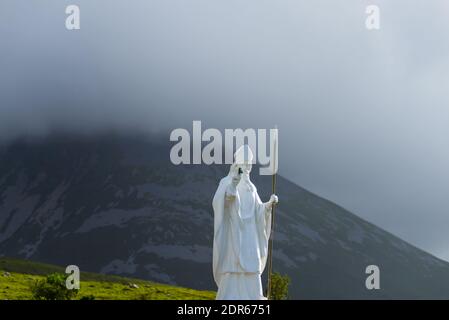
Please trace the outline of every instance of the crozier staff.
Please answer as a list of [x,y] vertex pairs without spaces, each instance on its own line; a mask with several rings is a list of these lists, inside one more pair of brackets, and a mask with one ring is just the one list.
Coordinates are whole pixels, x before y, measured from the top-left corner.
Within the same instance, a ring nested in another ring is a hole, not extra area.
[[[271,228],[269,241],[268,254],[268,277],[267,294],[267,298],[271,300],[272,278],[272,256],[273,246],[274,230],[274,226],[275,210],[276,204],[272,204],[271,224]],[[275,137],[272,153],[273,154],[272,163],[273,167],[272,178],[272,194],[275,194],[276,186],[276,182],[277,164],[278,166],[277,160],[278,152],[277,137],[277,133]],[[277,126],[276,129],[277,131]]]

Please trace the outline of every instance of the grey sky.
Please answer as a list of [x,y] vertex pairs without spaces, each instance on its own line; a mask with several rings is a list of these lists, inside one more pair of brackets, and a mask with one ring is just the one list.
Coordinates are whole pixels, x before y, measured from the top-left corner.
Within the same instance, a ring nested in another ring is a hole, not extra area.
[[[5,140],[24,134],[42,135],[57,129],[88,132],[107,129],[162,131],[180,127],[190,128],[192,120],[202,120],[206,127],[231,128],[239,127],[268,128],[277,123],[280,130],[280,172],[300,185],[345,207],[364,218],[440,257],[449,259],[449,97],[449,2],[442,0],[421,1],[275,0],[232,0],[220,1],[200,0],[114,1],[2,0],[0,5],[0,139]],[[65,6],[78,3],[81,10],[81,31],[65,31]],[[365,6],[374,3],[381,8],[381,31],[365,30]]]

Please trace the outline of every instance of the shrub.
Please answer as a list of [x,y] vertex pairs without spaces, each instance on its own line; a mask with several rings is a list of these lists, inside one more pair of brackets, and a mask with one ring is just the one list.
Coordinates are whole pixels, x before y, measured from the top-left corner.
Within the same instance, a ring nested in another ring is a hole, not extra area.
[[278,273],[272,273],[271,282],[271,289],[270,300],[286,300],[288,297],[288,287],[290,283],[290,278],[286,275],[282,275]]
[[68,275],[58,273],[54,273],[46,276],[46,278],[41,280],[36,281],[31,288],[33,299],[40,300],[69,300],[73,298],[79,291],[75,289],[71,290],[67,289],[66,284],[66,279]]

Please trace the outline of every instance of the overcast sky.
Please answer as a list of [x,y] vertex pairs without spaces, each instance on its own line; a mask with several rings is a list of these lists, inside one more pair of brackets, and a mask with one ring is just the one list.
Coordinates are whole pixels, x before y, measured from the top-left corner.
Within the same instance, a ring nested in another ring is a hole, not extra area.
[[[1,0],[0,5],[0,139],[7,141],[20,135],[44,135],[51,131],[62,129],[77,132],[93,132],[113,128],[123,130],[167,131],[179,127],[191,128],[192,120],[202,120],[205,127],[230,128],[271,128],[276,122],[280,131],[280,173],[300,185],[335,202],[396,235],[442,258],[449,259],[449,2],[444,0],[415,1],[301,0],[157,0],[152,1],[74,0]],[[65,30],[65,6],[76,3],[81,8],[81,31]],[[380,31],[368,31],[365,26],[367,4],[379,5],[381,12]]]

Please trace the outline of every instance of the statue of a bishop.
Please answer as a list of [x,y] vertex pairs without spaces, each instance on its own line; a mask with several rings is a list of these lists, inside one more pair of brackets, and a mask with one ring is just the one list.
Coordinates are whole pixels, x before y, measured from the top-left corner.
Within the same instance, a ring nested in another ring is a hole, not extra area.
[[278,202],[278,197],[273,194],[268,202],[262,203],[255,186],[250,179],[253,155],[248,145],[244,145],[234,154],[234,161],[227,176],[221,179],[213,199],[214,222],[213,261],[213,276],[218,287],[217,300],[264,300],[261,278],[267,260],[269,239],[271,230],[271,213],[272,205]]

